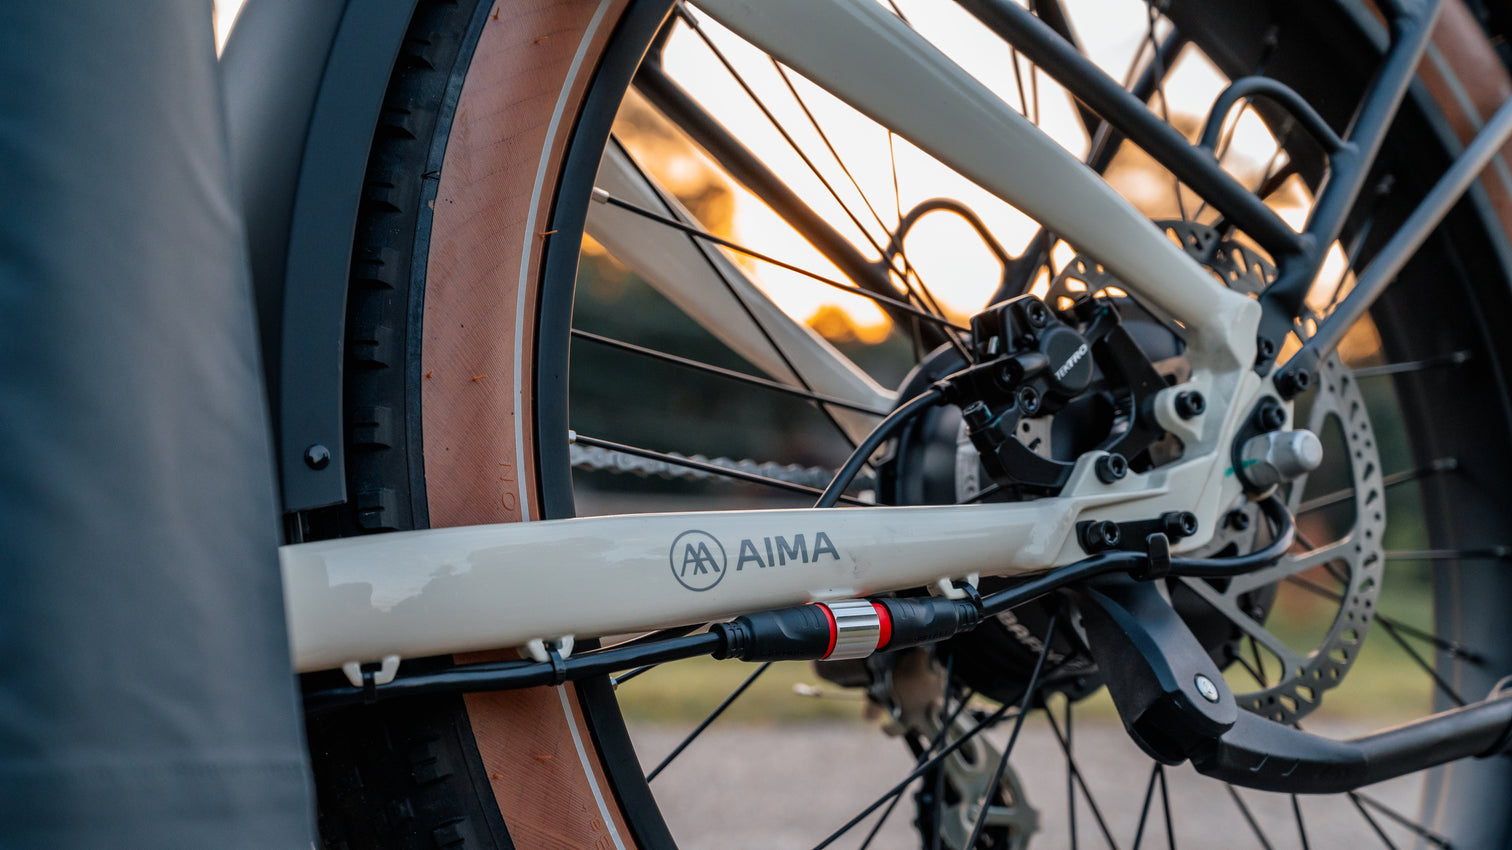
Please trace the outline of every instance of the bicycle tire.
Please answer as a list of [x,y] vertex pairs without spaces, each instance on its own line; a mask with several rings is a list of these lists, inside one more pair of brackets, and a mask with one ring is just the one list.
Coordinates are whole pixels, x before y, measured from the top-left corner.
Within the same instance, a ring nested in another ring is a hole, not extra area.
[[[537,435],[565,432],[566,336],[577,245],[597,155],[620,97],[664,13],[665,4],[628,2],[421,2],[394,73],[372,150],[356,242],[347,323],[347,451],[352,502],[342,514],[342,533],[539,519],[571,513],[564,447]],[[409,701],[402,705],[359,708],[314,720],[310,727],[324,839],[329,847],[673,846],[645,783],[606,680],[552,689]],[[1486,421],[1507,422],[1505,385],[1497,364],[1508,362],[1484,320],[1507,307],[1505,238],[1512,216],[1504,184],[1488,184],[1480,208],[1456,213],[1456,236],[1437,239],[1465,280],[1475,278],[1469,321],[1488,356],[1485,371],[1446,386],[1410,377],[1401,386],[1421,399],[1412,426],[1420,456],[1430,459],[1465,440],[1429,413],[1450,399],[1465,404],[1465,383],[1489,376],[1496,390],[1469,397]],[[1505,70],[1464,8],[1454,3],[1440,26],[1443,62],[1424,74],[1442,115],[1413,114],[1393,138],[1436,164],[1472,130],[1487,99],[1507,87]],[[1485,803],[1512,784],[1505,767],[1475,765],[1442,772],[1429,792],[1449,801],[1439,820],[1446,830],[1463,825],[1469,847],[1503,843],[1509,826],[1485,815]],[[1426,482],[1435,513],[1436,546],[1467,546],[1506,502],[1484,498],[1498,461],[1469,483]],[[1433,340],[1414,337],[1423,306],[1409,299],[1385,302],[1376,319],[1403,358],[1434,353]],[[1456,628],[1487,621],[1484,607],[1512,597],[1501,579],[1476,576],[1488,595],[1441,594],[1441,619]],[[1467,569],[1452,564],[1437,580],[1455,586]]]

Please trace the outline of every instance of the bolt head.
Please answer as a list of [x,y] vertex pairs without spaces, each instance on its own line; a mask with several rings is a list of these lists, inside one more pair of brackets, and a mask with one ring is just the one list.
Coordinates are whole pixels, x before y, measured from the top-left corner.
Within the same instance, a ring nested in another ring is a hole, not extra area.
[[1220,696],[1219,691],[1216,685],[1210,678],[1203,674],[1199,673],[1194,678],[1194,683],[1199,694],[1205,699],[1210,702],[1215,703],[1219,702]]
[[328,448],[321,444],[313,444],[306,449],[304,456],[305,463],[310,469],[318,471],[324,469],[330,464],[331,454]]
[[1198,528],[1198,520],[1194,513],[1187,511],[1172,511],[1162,515],[1162,531],[1171,539],[1182,539],[1194,535]]
[[1310,387],[1311,375],[1305,371],[1293,371],[1289,368],[1276,375],[1275,382],[1278,391],[1288,398],[1292,398],[1304,392]]
[[1099,457],[1094,464],[1094,471],[1100,481],[1107,484],[1120,480],[1126,476],[1128,469],[1127,461],[1121,454],[1111,453]]
[[1198,391],[1184,391],[1177,395],[1174,402],[1175,412],[1183,419],[1191,419],[1205,412],[1205,399]]
[[1032,387],[1026,386],[1021,388],[1017,391],[1016,398],[1025,416],[1034,416],[1040,410],[1040,398],[1038,392]]
[[1279,402],[1268,396],[1255,412],[1254,423],[1257,429],[1263,432],[1277,431],[1286,425],[1286,412]]
[[1105,521],[1094,521],[1085,526],[1081,533],[1083,549],[1089,553],[1094,553],[1117,548],[1121,538],[1121,531],[1116,522]]
[[1225,523],[1230,529],[1243,532],[1249,528],[1251,521],[1249,515],[1242,510],[1237,509],[1228,513],[1225,518]]

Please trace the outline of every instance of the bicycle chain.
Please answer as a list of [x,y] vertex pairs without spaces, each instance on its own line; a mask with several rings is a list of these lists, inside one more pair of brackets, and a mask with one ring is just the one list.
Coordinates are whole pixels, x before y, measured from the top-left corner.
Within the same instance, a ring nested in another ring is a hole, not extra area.
[[[685,460],[738,472],[821,489],[828,486],[836,472],[828,468],[720,457],[711,459],[697,454],[689,456],[671,452],[662,453],[672,461],[647,458],[601,447],[572,444],[570,448],[570,461],[574,469],[686,480],[710,480],[724,478],[718,472],[677,464],[675,460]],[[861,472],[854,480],[851,490],[869,490],[875,488],[875,476],[869,472]]]

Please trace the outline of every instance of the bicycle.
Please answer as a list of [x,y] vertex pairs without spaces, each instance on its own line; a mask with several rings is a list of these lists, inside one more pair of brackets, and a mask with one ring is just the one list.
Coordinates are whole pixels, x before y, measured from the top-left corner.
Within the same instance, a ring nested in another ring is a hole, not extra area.
[[[935,793],[918,811],[930,846],[1022,846],[1028,830],[985,818],[1021,793],[1002,756],[979,802],[946,793],[945,753],[969,745],[967,690],[988,693],[1001,707],[971,728],[1024,717],[1055,692],[1075,701],[1107,678],[1125,725],[1158,764],[1187,760],[1231,783],[1292,792],[1345,791],[1398,772],[1501,751],[1511,717],[1495,686],[1506,663],[1497,619],[1500,490],[1480,483],[1497,465],[1445,461],[1501,451],[1443,409],[1504,423],[1499,344],[1483,322],[1503,309],[1505,229],[1482,186],[1420,247],[1464,185],[1417,205],[1455,149],[1481,117],[1452,67],[1492,56],[1463,7],[1449,3],[1429,79],[1433,104],[1409,91],[1437,6],[1380,3],[1393,33],[1350,4],[1148,6],[1149,57],[1126,91],[1074,49],[1075,33],[1059,4],[961,3],[1004,42],[1018,83],[1074,90],[1090,166],[1101,173],[1126,146],[1147,149],[1202,207],[1158,227],[1027,120],[1038,104],[1012,107],[933,48],[903,11],[865,4],[605,3],[593,4],[398,3],[325,15],[303,39],[330,53],[323,72],[288,84],[312,116],[293,149],[300,175],[293,185],[260,186],[245,167],[259,286],[281,309],[263,328],[273,358],[287,531],[285,578],[295,660],[304,678],[328,841],[413,847],[426,843],[671,845],[616,708],[610,678],[689,655],[824,660],[827,672],[894,710]],[[889,147],[905,140],[1032,215],[1042,229],[1013,256],[977,216],[973,225],[1004,266],[995,291],[962,325],[922,285],[903,247],[908,229],[937,208],[973,220],[970,206],[904,209],[899,189],[895,223],[822,215],[712,115],[667,66],[669,41],[698,40],[737,81],[746,68],[719,53],[736,42],[714,23],[765,49],[798,104],[810,78],[886,128]],[[661,351],[571,327],[583,229],[766,377],[722,376],[798,396],[841,441],[846,459],[828,486],[597,438],[567,419],[570,342],[655,358]],[[1381,586],[1386,488],[1412,478],[1428,496],[1439,620],[1436,704],[1486,701],[1350,748],[1289,731],[1353,665]],[[715,233],[610,131],[630,87],[722,169],[777,211],[839,274],[818,274]],[[896,392],[884,389],[765,297],[736,257],[752,256],[874,300],[910,338],[921,362]],[[572,519],[574,462],[591,475],[630,459],[818,496],[821,509]],[[1508,782],[1504,760],[1488,758],[1435,772],[1415,839],[1476,846],[1505,841],[1505,825],[1485,801]],[[1337,613],[1314,653],[1290,651],[1263,628],[1277,585],[1309,567],[1334,568]],[[1221,69],[1227,84],[1194,145],[1147,108],[1187,44]],[[1397,374],[1418,472],[1385,473],[1356,375]],[[226,53],[234,116],[257,117],[249,66],[290,36],[278,12],[252,5]],[[1232,112],[1248,108],[1278,140],[1255,191],[1221,166]],[[1312,397],[1310,428],[1336,421],[1347,487],[1303,502],[1320,447],[1303,436],[1297,397]],[[910,647],[934,647],[944,686],[909,720],[891,683]],[[1336,543],[1281,561],[1298,534],[1292,513],[1352,507]],[[1282,680],[1236,698],[1222,673],[1241,669],[1244,640],[1283,661]],[[1330,355],[1367,310],[1390,361],[1351,371]],[[1301,234],[1261,201],[1294,179],[1312,209]],[[1506,136],[1504,110],[1453,168],[1468,181]],[[1317,305],[1308,300],[1318,267],[1337,242],[1351,272]],[[1454,267],[1470,310],[1442,311],[1431,268]],[[1018,638],[998,615],[1011,610],[1038,627]],[[373,821],[380,796],[412,814]],[[604,648],[585,640],[629,633],[641,636]],[[542,786],[567,799],[543,808]]]

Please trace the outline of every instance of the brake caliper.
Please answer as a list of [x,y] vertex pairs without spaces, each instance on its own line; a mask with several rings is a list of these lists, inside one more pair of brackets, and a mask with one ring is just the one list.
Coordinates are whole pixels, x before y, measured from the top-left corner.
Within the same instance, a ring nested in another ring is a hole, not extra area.
[[[1069,479],[1077,456],[1089,449],[1117,455],[1106,474],[1121,478],[1131,462],[1149,464],[1141,455],[1164,435],[1149,409],[1149,401],[1167,384],[1123,326],[1111,299],[1084,297],[1063,318],[1034,295],[1023,295],[996,304],[972,318],[972,343],[977,364],[952,377],[950,401],[960,406],[971,440],[981,456],[984,469],[996,484],[1019,495],[1056,495]],[[1077,427],[1065,430],[1075,443],[1085,441],[1089,425],[1095,432],[1086,446],[1077,446],[1062,460],[1037,451],[1016,437],[1017,430],[1031,431],[1030,420],[1042,420],[1073,408]]]

